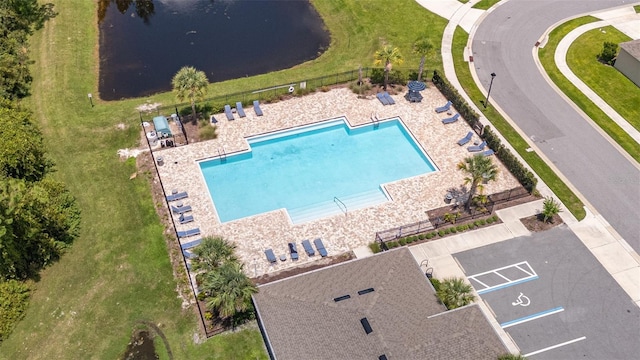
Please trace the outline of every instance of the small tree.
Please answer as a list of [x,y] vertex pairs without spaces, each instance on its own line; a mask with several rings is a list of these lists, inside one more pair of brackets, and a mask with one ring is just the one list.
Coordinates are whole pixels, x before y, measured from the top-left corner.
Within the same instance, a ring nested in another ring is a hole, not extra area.
[[384,87],[385,91],[387,89],[389,74],[391,70],[394,63],[402,64],[404,60],[402,55],[397,47],[393,47],[388,44],[381,49],[377,51],[374,56],[374,65],[379,65],[384,64],[384,70],[385,74]]
[[466,202],[465,207],[466,211],[470,211],[470,207],[478,188],[482,188],[481,182],[486,181],[494,181],[497,176],[498,170],[496,166],[489,157],[480,154],[472,157],[467,157],[456,166],[461,170],[467,173],[467,175],[464,180],[466,184],[470,184],[470,189],[469,196]]
[[430,55],[434,48],[433,44],[429,40],[425,38],[420,38],[414,42],[413,48],[413,52],[421,56],[418,73],[417,81],[421,81],[421,77],[424,70],[424,66],[425,62],[427,56]]
[[473,295],[471,285],[467,284],[462,278],[455,277],[453,278],[445,278],[439,285],[436,294],[439,299],[449,310],[468,305],[474,301],[475,301],[475,295]]
[[196,256],[193,262],[194,262],[193,269],[196,270],[213,271],[225,264],[230,263],[234,263],[238,261],[234,253],[236,246],[220,237],[204,237],[200,245],[194,248],[193,252]]
[[175,75],[172,80],[173,89],[176,94],[176,98],[180,101],[189,100],[191,105],[193,117],[197,119],[195,104],[196,100],[202,100],[205,94],[209,83],[205,73],[201,71],[199,71],[192,67],[183,67]]
[[610,42],[604,42],[602,51],[597,56],[600,61],[607,64],[612,65],[613,65],[615,57],[617,56],[618,49],[618,45],[614,43]]
[[237,262],[231,262],[223,265],[214,271],[206,273],[201,288],[205,292],[210,295],[206,300],[207,309],[208,308],[219,313],[221,317],[232,317],[251,308],[251,296],[258,292],[257,288],[245,274],[242,270],[242,265]]
[[545,200],[543,202],[543,208],[541,213],[543,222],[553,222],[553,217],[562,211],[560,203],[551,197],[545,197]]

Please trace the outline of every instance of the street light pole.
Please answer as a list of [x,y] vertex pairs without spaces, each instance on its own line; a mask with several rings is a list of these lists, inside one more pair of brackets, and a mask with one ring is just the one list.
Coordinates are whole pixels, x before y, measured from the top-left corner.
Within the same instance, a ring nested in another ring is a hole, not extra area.
[[92,102],[92,94],[90,93],[88,93],[88,97],[90,102],[91,107],[92,107],[94,106]]
[[493,81],[496,76],[497,75],[493,72],[489,75],[491,75],[491,79],[489,88],[487,94],[486,99],[484,103],[484,108],[486,109],[487,107],[490,94],[492,86]]

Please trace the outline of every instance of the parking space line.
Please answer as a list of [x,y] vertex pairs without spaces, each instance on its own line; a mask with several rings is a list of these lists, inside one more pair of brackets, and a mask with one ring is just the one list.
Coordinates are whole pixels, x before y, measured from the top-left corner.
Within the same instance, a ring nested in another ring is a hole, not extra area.
[[[522,283],[528,281],[538,279],[538,276],[526,260],[519,263],[513,264],[476,274],[468,276],[469,281],[473,280],[485,288],[477,289],[477,294],[482,294]],[[489,274],[498,276],[507,281],[500,284],[489,286],[477,278]],[[518,279],[512,280],[500,273],[504,270],[514,269],[515,268],[522,272],[525,276]],[[529,270],[525,270],[526,267]]]
[[583,340],[587,339],[584,335],[583,337],[578,338],[565,342],[551,346],[523,355],[526,358],[540,353],[560,347],[574,343]]
[[503,329],[531,321],[537,319],[561,312],[564,311],[564,307],[558,307],[551,309],[537,313],[517,319],[505,322],[500,324]]

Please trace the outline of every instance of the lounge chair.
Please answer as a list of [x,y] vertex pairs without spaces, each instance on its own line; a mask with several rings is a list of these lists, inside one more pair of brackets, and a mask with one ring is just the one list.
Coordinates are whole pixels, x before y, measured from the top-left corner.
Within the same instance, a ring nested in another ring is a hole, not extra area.
[[473,132],[471,131],[469,131],[466,136],[458,141],[458,145],[462,146],[466,144],[471,140],[473,136]]
[[232,113],[230,105],[229,106],[228,104],[224,106],[224,111],[227,118],[230,121],[234,120],[234,117]]
[[187,192],[179,192],[181,193],[177,193],[171,194],[166,196],[167,201],[169,201],[169,202],[178,200],[183,199],[188,197],[188,196]]
[[246,117],[246,115],[245,113],[241,102],[237,102],[236,105],[236,109],[238,114],[240,118]]
[[195,254],[187,250],[182,250],[184,257],[188,259],[192,259],[198,256]]
[[442,122],[444,124],[449,124],[457,121],[460,116],[460,114],[458,113],[453,116],[448,118],[443,119]]
[[199,235],[201,232],[199,228],[194,228],[184,231],[178,231],[177,233],[180,238],[188,237],[192,236]]
[[290,251],[290,256],[292,260],[297,260],[299,259],[299,255],[297,251],[297,248],[295,243],[288,243],[289,253]]
[[484,141],[478,145],[473,145],[468,147],[467,150],[470,152],[478,152],[483,150],[486,145],[487,145],[485,141]]
[[423,98],[423,96],[418,92],[419,91],[409,90],[407,97],[410,102],[421,102],[421,101]]
[[314,244],[316,247],[321,257],[325,257],[328,255],[327,252],[327,251],[324,246],[321,239],[319,238],[318,238],[314,240]]
[[384,105],[389,105],[389,104],[388,100],[384,94],[385,93],[377,93],[376,96],[380,102]]
[[445,112],[449,110],[452,103],[451,101],[448,101],[446,104],[440,107],[438,107],[435,109],[436,113],[438,113]]
[[198,239],[180,245],[182,250],[186,250],[197,246],[202,242],[202,239]]
[[193,215],[187,215],[181,214],[179,218],[179,219],[180,224],[184,224],[195,221]]
[[313,256],[315,255],[315,251],[311,245],[309,240],[303,240],[302,243],[304,249],[308,256]]
[[266,255],[267,259],[270,263],[276,263],[277,261],[277,259],[272,249],[268,249],[264,251],[265,255]]
[[171,209],[173,213],[179,215],[183,214],[192,210],[191,206],[189,205],[178,207],[171,205]]
[[490,156],[495,154],[494,150],[490,149],[487,150],[482,153],[483,156]]
[[260,107],[258,99],[253,101],[254,110],[257,116],[263,116],[263,113]]
[[383,91],[383,95],[386,99],[389,105],[394,105],[395,103],[394,99],[385,91],[384,93]]

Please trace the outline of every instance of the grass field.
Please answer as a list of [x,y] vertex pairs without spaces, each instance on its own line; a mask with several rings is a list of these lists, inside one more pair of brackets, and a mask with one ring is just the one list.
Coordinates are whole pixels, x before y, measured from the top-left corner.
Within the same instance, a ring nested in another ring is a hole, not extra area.
[[[34,78],[33,95],[27,101],[42,129],[51,156],[57,163],[56,177],[65,182],[78,200],[83,218],[81,235],[60,262],[45,270],[37,283],[26,315],[9,338],[0,345],[0,359],[116,359],[124,351],[132,333],[141,321],[153,322],[164,332],[174,359],[266,359],[260,334],[254,329],[215,337],[199,345],[193,344],[198,321],[192,309],[183,310],[176,288],[184,282],[183,274],[174,275],[165,243],[166,234],[157,215],[145,173],[129,179],[136,170],[134,160],[120,161],[116,153],[118,149],[139,146],[139,119],[135,107],[147,101],[171,104],[175,101],[171,93],[114,102],[102,102],[94,94],[94,108],[89,107],[87,93],[96,94],[98,69],[98,37],[95,2],[54,0],[58,15],[31,39],[31,57],[36,62],[32,69]],[[412,0],[397,0],[391,6],[384,0],[319,0],[314,2],[332,35],[332,46],[319,59],[271,74],[212,84],[209,95],[229,93],[337,72],[371,65],[373,52],[385,41],[399,47],[406,57],[405,66],[417,66],[419,58],[410,52],[413,41],[419,37],[429,37],[434,44],[439,44],[445,24],[444,20],[427,12]],[[427,69],[442,68],[438,51],[427,62]],[[160,351],[162,358],[168,358],[168,351]],[[120,131],[117,124],[124,124],[126,128]]]
[[481,106],[480,101],[486,98],[477,86],[472,77],[468,62],[464,61],[463,52],[468,40],[468,35],[462,28],[458,26],[455,31],[453,40],[452,53],[457,77],[468,96],[476,102],[476,106],[481,109],[484,115],[499,132],[503,135],[519,154],[531,167],[536,173],[558,197],[564,205],[578,220],[582,220],[586,215],[583,203],[546,163],[534,152],[527,152],[528,144],[520,135],[502,116],[494,107],[490,106],[485,109]]
[[490,8],[494,5],[500,1],[501,0],[481,0],[472,7],[476,9],[486,10]]
[[567,56],[567,62],[571,70],[585,83],[635,128],[640,131],[640,88],[614,67],[603,64],[597,60],[597,56],[602,50],[604,42],[620,43],[633,40],[612,26],[607,26],[600,29],[594,29],[585,33],[576,39],[570,47]]
[[[549,35],[548,41],[544,48],[539,49],[538,54],[540,61],[551,80],[581,109],[604,131],[615,141],[633,158],[640,163],[640,145],[635,141],[621,128],[606,115],[601,109],[592,102],[569,81],[561,73],[557,67],[554,60],[554,55],[558,44],[567,33],[581,25],[600,20],[594,17],[588,16],[571,20],[555,28]],[[596,81],[606,81],[603,78]],[[598,46],[602,47],[602,42]]]

